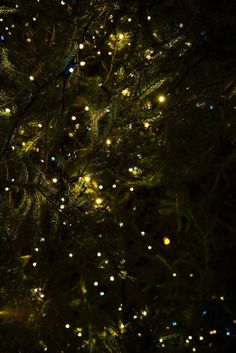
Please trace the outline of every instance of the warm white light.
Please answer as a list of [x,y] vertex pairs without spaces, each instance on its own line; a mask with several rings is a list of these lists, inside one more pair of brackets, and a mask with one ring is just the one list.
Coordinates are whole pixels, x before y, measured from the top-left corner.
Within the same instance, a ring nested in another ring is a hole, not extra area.
[[81,61],[80,64],[80,66],[85,66],[86,63],[83,61]]
[[114,276],[110,276],[110,281],[114,281],[115,280]]
[[97,198],[95,201],[97,205],[100,205],[102,203],[102,199],[101,198]]
[[84,47],[85,46],[81,43],[80,45],[79,43],[79,49],[83,49]]
[[33,76],[29,76],[30,81],[34,81],[34,77]]
[[160,95],[159,97],[158,95],[158,99],[159,103],[164,103],[166,101],[166,97],[164,95]]
[[53,183],[57,183],[58,179],[57,181],[57,178],[53,178],[52,181]]

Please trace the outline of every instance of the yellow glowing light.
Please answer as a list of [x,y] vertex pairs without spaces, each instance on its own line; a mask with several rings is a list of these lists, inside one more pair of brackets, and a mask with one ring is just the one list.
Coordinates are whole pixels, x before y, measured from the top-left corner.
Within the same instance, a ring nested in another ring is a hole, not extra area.
[[160,337],[159,342],[162,343],[163,341],[162,337],[161,339]]
[[81,61],[80,64],[80,66],[85,66],[86,63],[83,61]]
[[128,88],[124,88],[126,89],[122,90],[122,92],[121,92],[123,96],[128,97],[130,96],[130,90]]
[[175,277],[178,275],[175,273],[173,273],[172,276]]
[[52,181],[53,183],[57,183],[58,179],[57,178],[53,178]]
[[144,125],[145,128],[147,128],[151,125],[147,122],[145,122]]
[[88,175],[87,177],[86,175],[85,180],[87,183],[91,181],[91,179]]
[[101,257],[102,253],[101,255],[101,252],[98,252],[97,255],[99,257]]
[[7,113],[11,113],[11,110],[8,108],[6,108],[5,111]]
[[200,341],[204,340],[204,337],[203,336],[199,336],[199,340],[202,340]]
[[79,43],[79,49],[83,49],[84,47],[85,46],[81,43],[80,45]]
[[77,120],[76,119],[76,116],[72,116],[71,119],[73,121]]
[[159,103],[164,103],[166,101],[166,97],[163,95],[159,95],[158,98]]
[[66,328],[70,328],[70,324],[66,324],[65,327]]
[[164,237],[163,240],[165,246],[166,244],[166,246],[170,244],[170,239],[168,237]]
[[114,276],[110,276],[110,281],[114,281],[115,280]]
[[34,81],[34,77],[33,76],[29,76],[30,81]]
[[103,200],[101,198],[97,198],[95,201],[96,204],[99,205],[101,204]]
[[119,34],[119,38],[120,40],[124,39],[124,34],[120,33],[122,34]]
[[111,145],[111,140],[109,139],[107,139],[106,142],[107,145]]

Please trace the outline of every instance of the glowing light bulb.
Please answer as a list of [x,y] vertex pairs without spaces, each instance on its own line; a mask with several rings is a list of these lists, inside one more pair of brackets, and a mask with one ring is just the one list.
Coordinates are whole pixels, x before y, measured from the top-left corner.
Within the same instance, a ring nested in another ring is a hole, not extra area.
[[84,47],[85,46],[81,43],[80,45],[79,43],[79,49],[83,49]]
[[120,33],[122,34],[119,34],[119,38],[120,40],[124,39],[124,34]]
[[34,76],[29,76],[30,81],[34,81]]
[[86,65],[87,64],[83,61],[81,61],[80,63],[80,67],[81,65],[82,67]]
[[115,280],[114,276],[110,276],[110,281],[114,281]]
[[166,245],[166,246],[170,244],[170,239],[168,237],[164,237],[163,240],[164,245]]
[[164,103],[166,101],[166,97],[163,95],[159,95],[158,98],[159,103]]
[[73,253],[69,253],[69,257],[72,258],[73,257]]
[[87,106],[85,106],[85,111],[89,111],[89,107]]
[[11,110],[8,108],[6,108],[5,111],[7,113],[11,113]]
[[73,121],[77,120],[76,119],[76,116],[72,116],[71,119]]
[[53,178],[52,181],[53,183],[57,183],[58,179],[57,178]]
[[96,280],[94,283],[94,286],[98,286],[98,282]]
[[99,257],[101,257],[102,253],[101,255],[101,252],[98,252],[97,255]]
[[65,328],[69,329],[67,328],[70,328],[70,324],[66,324],[65,327]]
[[108,146],[111,145],[111,141],[112,140],[108,139],[107,138],[106,143]]
[[95,201],[96,204],[99,205],[102,203],[102,199],[101,198],[97,198]]
[[36,261],[35,263],[34,261],[32,265],[34,266],[32,267],[34,267],[38,266],[37,265]]
[[88,175],[87,177],[86,175],[85,180],[87,183],[91,181],[91,179]]

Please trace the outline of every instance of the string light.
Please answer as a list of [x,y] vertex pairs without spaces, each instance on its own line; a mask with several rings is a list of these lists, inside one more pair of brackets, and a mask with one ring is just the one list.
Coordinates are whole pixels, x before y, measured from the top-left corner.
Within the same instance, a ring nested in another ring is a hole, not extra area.
[[97,198],[95,201],[95,202],[97,205],[101,205],[103,200],[101,198]]
[[164,245],[168,246],[170,243],[170,239],[168,237],[164,237],[163,240]]
[[166,101],[166,97],[163,95],[159,95],[158,98],[159,103],[164,103]]

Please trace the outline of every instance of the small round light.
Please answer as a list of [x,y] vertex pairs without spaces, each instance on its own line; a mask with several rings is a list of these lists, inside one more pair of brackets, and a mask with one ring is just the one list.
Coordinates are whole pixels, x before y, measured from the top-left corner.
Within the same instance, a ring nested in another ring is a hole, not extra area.
[[110,281],[114,282],[113,281],[115,280],[114,276],[110,276]]
[[166,97],[163,95],[159,95],[158,98],[159,103],[164,103],[166,101]]
[[53,183],[57,183],[58,179],[57,178],[53,178],[52,181]]
[[96,204],[99,205],[102,203],[102,199],[101,198],[97,198],[95,201]]
[[34,76],[29,76],[30,81],[34,81]]

